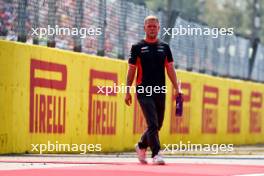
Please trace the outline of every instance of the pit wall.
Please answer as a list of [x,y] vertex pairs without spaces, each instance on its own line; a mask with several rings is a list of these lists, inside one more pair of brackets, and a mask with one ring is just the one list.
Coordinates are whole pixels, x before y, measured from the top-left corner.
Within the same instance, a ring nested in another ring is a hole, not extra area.
[[[132,94],[133,102],[130,107],[125,105],[124,101],[125,93],[111,93],[107,95],[99,90],[102,86],[125,85],[128,63],[123,61],[57,49],[5,41],[0,40],[0,119],[0,153],[38,153],[32,149],[35,144],[66,144],[73,145],[90,144],[94,145],[94,151],[99,148],[101,152],[108,152],[132,150],[146,127],[143,115],[138,104],[135,100],[135,94]],[[182,82],[182,87],[184,94],[184,112],[183,117],[175,117],[175,96],[171,84],[167,78],[167,92],[165,118],[162,130],[160,132],[161,144],[176,144],[180,142],[184,143],[188,142],[202,144],[251,144],[264,143],[264,107],[263,102],[264,84],[222,78],[206,75],[177,70],[178,77]],[[50,150],[46,153],[66,153],[62,151]],[[69,153],[77,153],[77,151],[65,151]],[[100,143],[100,147],[95,146]],[[89,151],[93,151],[92,146]]]

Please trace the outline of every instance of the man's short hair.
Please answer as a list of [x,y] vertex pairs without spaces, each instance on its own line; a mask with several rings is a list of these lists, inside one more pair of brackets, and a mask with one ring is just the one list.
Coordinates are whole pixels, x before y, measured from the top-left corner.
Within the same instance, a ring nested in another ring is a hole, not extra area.
[[153,15],[151,15],[147,16],[144,20],[144,25],[146,22],[146,21],[150,20],[154,20],[158,22],[159,24],[159,21],[157,17]]

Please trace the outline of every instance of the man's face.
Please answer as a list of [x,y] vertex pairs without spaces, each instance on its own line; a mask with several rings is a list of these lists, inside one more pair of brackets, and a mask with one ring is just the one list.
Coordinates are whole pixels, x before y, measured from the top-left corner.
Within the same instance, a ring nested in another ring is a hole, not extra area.
[[154,39],[157,37],[160,27],[158,22],[156,20],[152,19],[146,21],[144,26],[144,30],[146,34],[147,38]]

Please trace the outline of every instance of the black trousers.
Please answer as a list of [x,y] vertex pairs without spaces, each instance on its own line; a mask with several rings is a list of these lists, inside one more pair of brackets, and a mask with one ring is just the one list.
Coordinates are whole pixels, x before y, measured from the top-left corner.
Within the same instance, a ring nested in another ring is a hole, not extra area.
[[147,128],[145,132],[143,134],[139,143],[138,144],[140,149],[145,149],[149,146],[152,152],[152,157],[154,157],[158,153],[160,149],[159,130],[161,129],[163,122],[164,118],[165,102],[165,95],[159,95],[157,96],[137,96],[139,104],[140,104],[142,110],[147,124]]

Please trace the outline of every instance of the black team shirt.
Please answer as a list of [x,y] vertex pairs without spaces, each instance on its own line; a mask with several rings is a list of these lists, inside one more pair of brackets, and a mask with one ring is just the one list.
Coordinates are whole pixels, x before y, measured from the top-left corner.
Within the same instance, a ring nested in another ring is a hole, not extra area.
[[137,91],[138,93],[138,86],[146,88],[148,86],[152,86],[154,90],[155,85],[156,86],[160,87],[160,88],[165,86],[165,66],[168,64],[173,64],[173,59],[172,54],[170,48],[168,44],[162,41],[158,40],[154,43],[149,43],[144,40],[142,40],[136,44],[132,45],[132,46],[128,62],[132,66],[137,67],[137,80],[136,78]]

